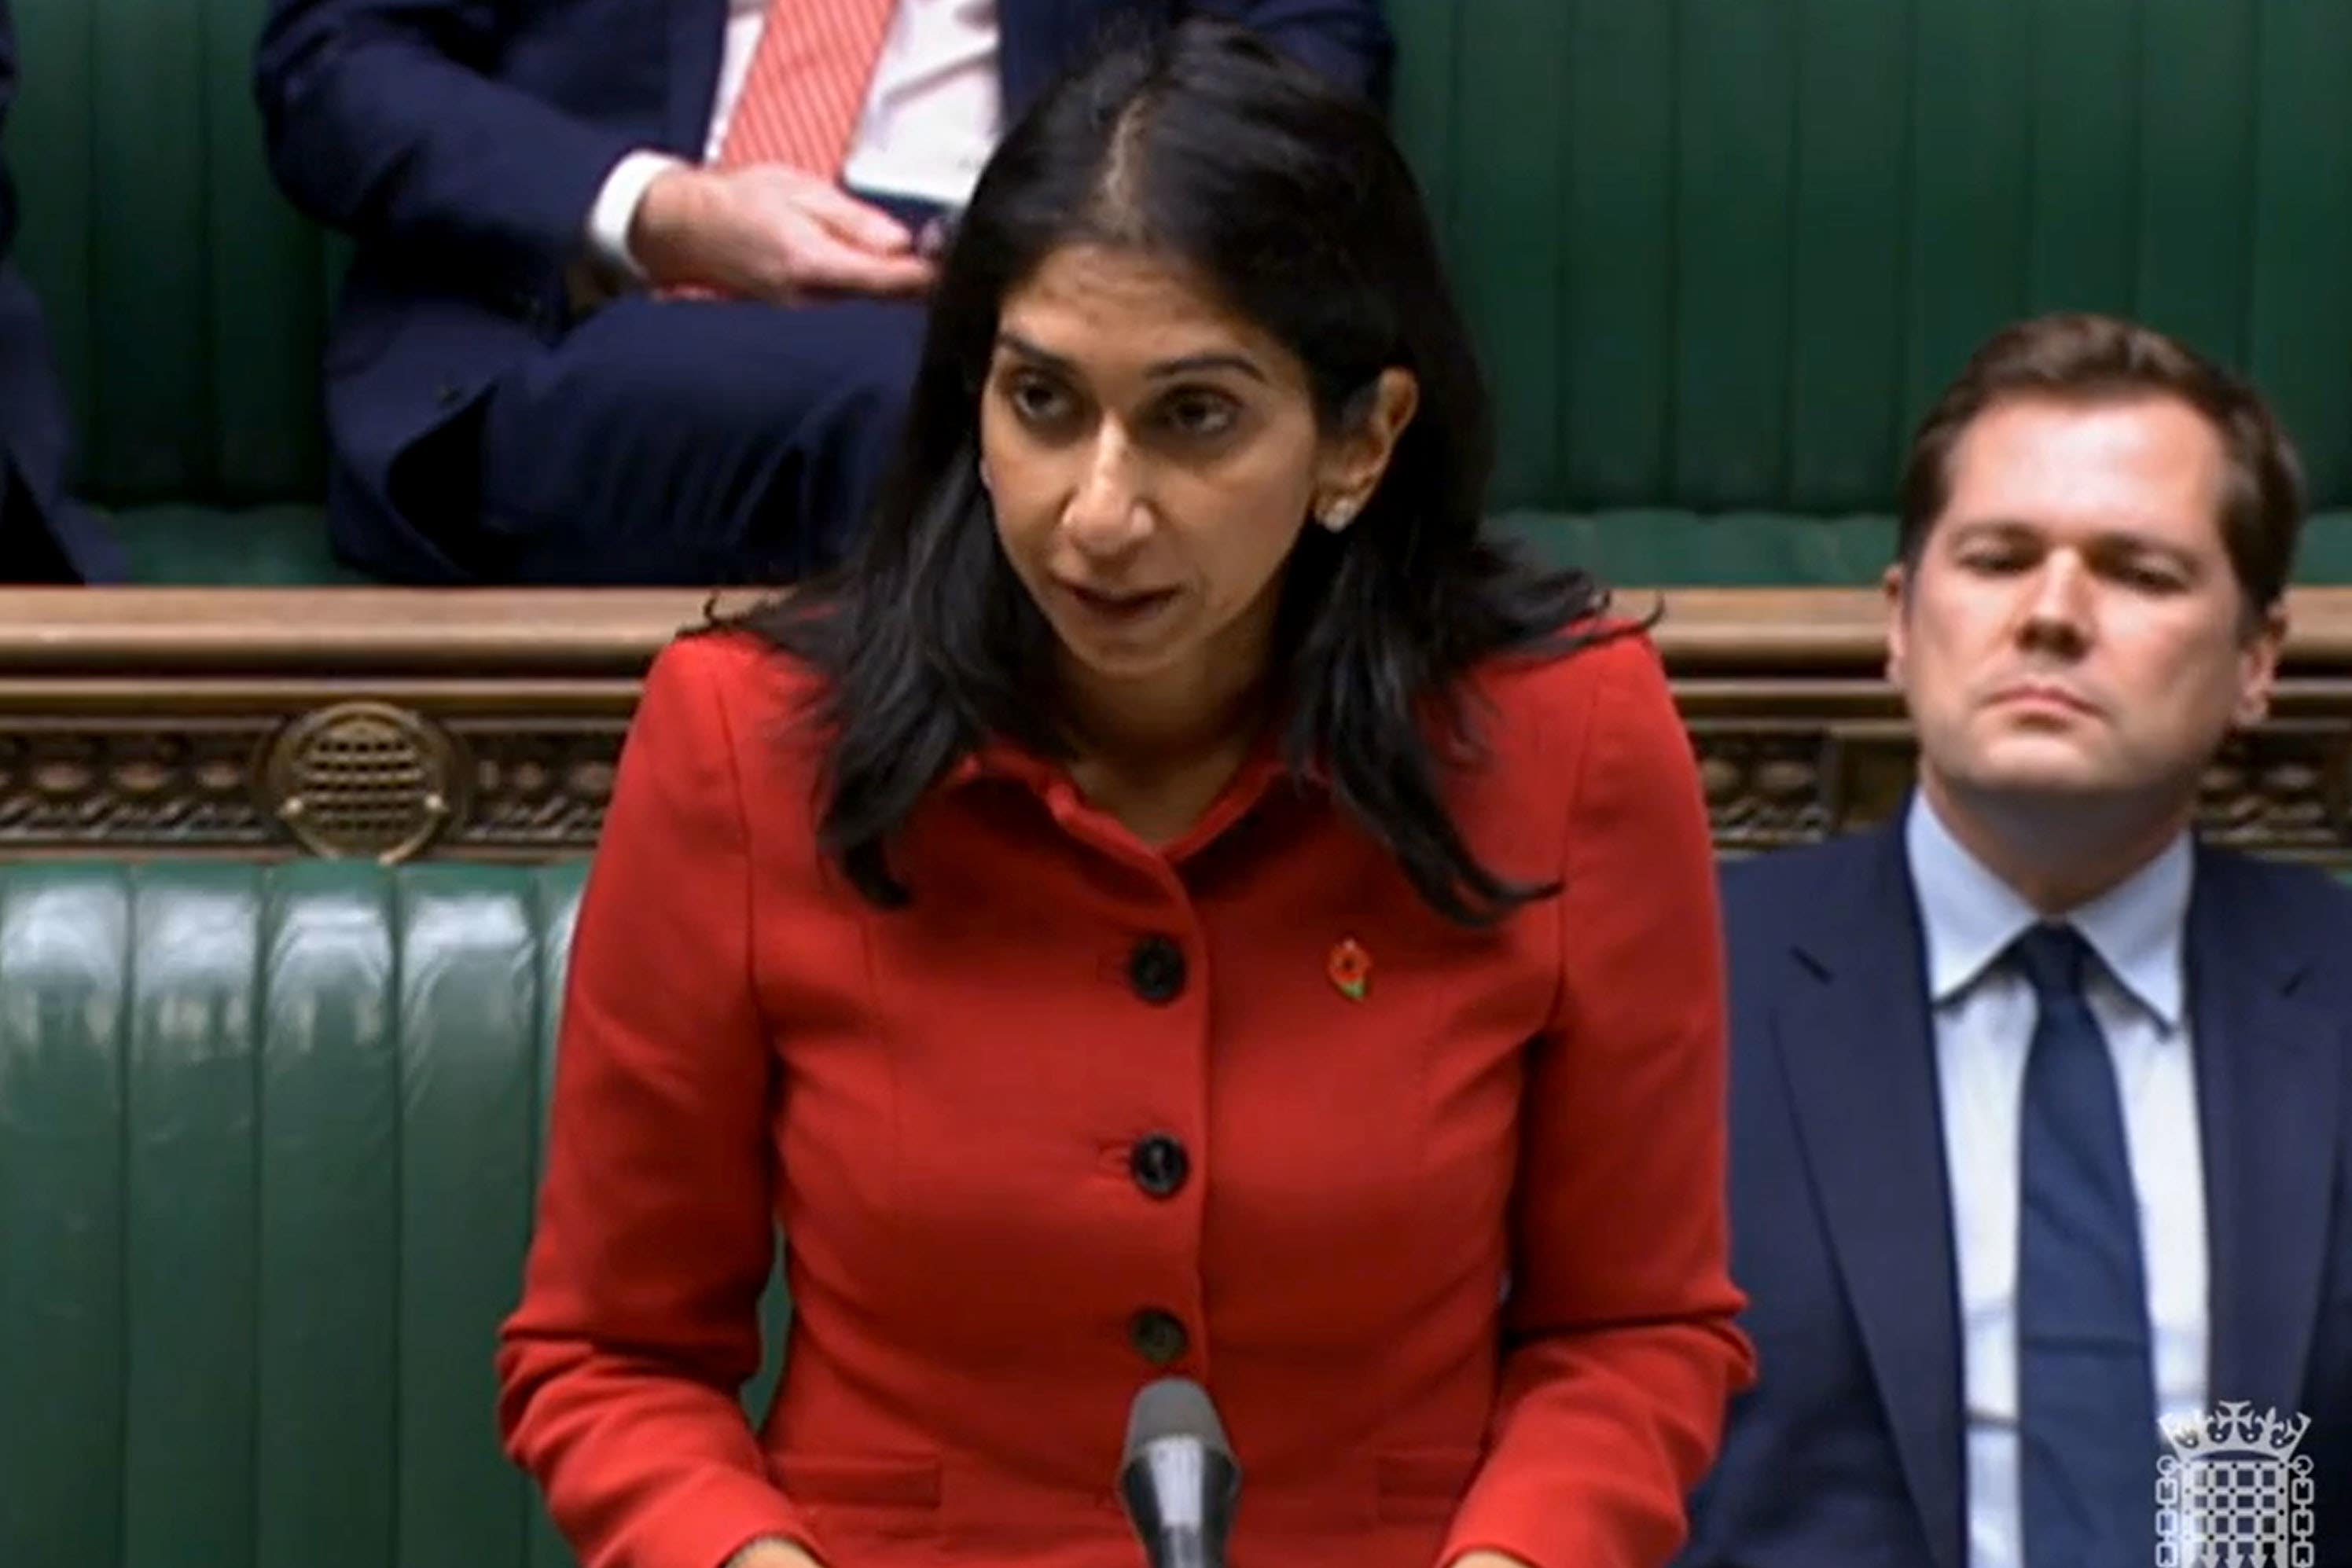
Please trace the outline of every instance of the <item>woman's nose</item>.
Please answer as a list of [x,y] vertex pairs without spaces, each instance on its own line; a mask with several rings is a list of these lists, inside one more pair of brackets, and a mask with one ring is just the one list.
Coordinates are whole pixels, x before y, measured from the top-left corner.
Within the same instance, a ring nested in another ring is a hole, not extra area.
[[1066,504],[1063,519],[1063,531],[1078,549],[1090,555],[1111,556],[1129,549],[1149,531],[1150,519],[1139,479],[1138,455],[1116,423],[1105,420],[1087,453],[1085,466]]

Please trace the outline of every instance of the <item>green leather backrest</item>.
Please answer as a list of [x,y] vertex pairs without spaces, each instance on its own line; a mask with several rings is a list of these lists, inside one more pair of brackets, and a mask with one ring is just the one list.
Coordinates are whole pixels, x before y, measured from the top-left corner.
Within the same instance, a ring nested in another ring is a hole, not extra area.
[[[1399,131],[1427,182],[1501,395],[1504,507],[1754,509],[1818,515],[1885,508],[1906,426],[1972,343],[2001,321],[2045,307],[2095,307],[2135,312],[2258,374],[2304,442],[2320,505],[2352,501],[2352,0],[1386,0],[1400,39]],[[247,53],[265,0],[16,0],[27,80],[9,150],[26,187],[25,265],[49,299],[86,433],[91,491],[100,499],[266,500],[315,496],[320,475],[313,386],[330,260],[270,192],[246,80]]]
[[278,197],[263,161],[258,118],[248,85],[249,56],[268,0],[13,0],[24,77],[6,148],[24,198],[18,259],[45,301],[76,414],[85,495],[107,505],[159,500],[244,503],[316,498],[324,489],[317,367],[331,295],[329,246]]
[[1403,51],[1400,122],[1429,183],[1503,396],[1505,506],[1759,507],[1817,514],[1885,507],[1907,426],[1975,341],[2002,321],[2047,308],[2104,308],[2137,315],[2256,373],[2294,426],[2323,506],[2352,499],[2352,0],[1388,0]]
[[310,862],[272,869],[229,865],[0,867],[0,1563],[14,1568],[545,1568],[570,1562],[494,1440],[493,1330],[515,1299],[529,1228],[553,1019],[582,868],[379,870]]

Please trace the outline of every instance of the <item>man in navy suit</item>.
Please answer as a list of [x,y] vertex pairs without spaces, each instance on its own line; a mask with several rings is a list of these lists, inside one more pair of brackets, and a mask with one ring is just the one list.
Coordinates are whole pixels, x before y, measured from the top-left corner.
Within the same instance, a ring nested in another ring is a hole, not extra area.
[[[90,515],[68,502],[62,490],[68,446],[68,424],[64,401],[37,302],[9,262],[17,225],[16,193],[5,168],[0,168],[0,582],[62,582],[112,580],[123,574],[119,549]],[[5,124],[15,92],[17,73],[13,26],[6,0],[0,0],[0,126]]]
[[[2008,329],[1985,345],[1919,429],[1904,484],[1900,562],[1887,573],[1889,664],[1919,737],[1919,787],[1900,820],[1881,830],[1727,868],[1725,895],[1732,981],[1734,1260],[1762,1379],[1735,1407],[1720,1464],[1695,1499],[1688,1568],[2145,1568],[2167,1541],[2178,1563],[2352,1565],[2352,894],[2319,871],[2257,861],[2200,844],[2190,829],[2202,776],[2227,734],[2264,716],[2284,635],[2283,599],[2302,512],[2294,455],[2252,390],[2156,332],[2104,318],[2057,316]],[[2160,1463],[2194,1504],[2158,1518]],[[2207,1555],[2212,1536],[2278,1547]],[[2203,1434],[2177,1453],[2158,1427]],[[2204,1414],[2229,1404],[2244,1416],[2212,1428]],[[2317,1506],[2294,1502],[2297,1462]]]
[[273,169],[298,205],[359,241],[325,365],[335,542],[346,559],[386,577],[418,581],[779,581],[821,568],[838,555],[885,463],[919,343],[931,221],[960,208],[1003,125],[1115,21],[1218,9],[1342,82],[1380,91],[1391,44],[1372,0],[896,0],[837,179],[723,158],[730,118],[770,20],[788,0],[274,0],[255,65]]

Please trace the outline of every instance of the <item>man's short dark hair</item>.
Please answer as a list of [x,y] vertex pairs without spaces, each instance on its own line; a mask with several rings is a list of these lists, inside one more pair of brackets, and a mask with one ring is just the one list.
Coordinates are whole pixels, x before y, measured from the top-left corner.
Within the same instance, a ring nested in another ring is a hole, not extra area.
[[1916,428],[1902,476],[1898,556],[1906,571],[1916,568],[1933,525],[1949,502],[1951,453],[1972,421],[1994,405],[2025,398],[2093,403],[2168,396],[2183,401],[2206,418],[2221,443],[2226,468],[2220,520],[2226,552],[2251,609],[2267,612],[2282,598],[2291,573],[2305,508],[2303,476],[2295,447],[2252,384],[2163,333],[2126,320],[2090,313],[2063,313],[2033,319],[2007,327],[1981,345]]

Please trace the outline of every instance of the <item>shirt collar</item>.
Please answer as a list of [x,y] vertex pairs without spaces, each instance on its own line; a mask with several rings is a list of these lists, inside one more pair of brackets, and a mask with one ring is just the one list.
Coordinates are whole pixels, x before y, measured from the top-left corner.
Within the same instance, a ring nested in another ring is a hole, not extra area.
[[[1925,937],[1931,1001],[1940,1006],[1969,988],[2040,915],[2020,894],[1959,843],[1920,792],[1913,793],[1905,825],[1906,848]],[[2105,894],[2069,912],[2064,920],[2082,936],[2119,985],[2170,1030],[2179,1027],[2184,1006],[2183,946],[2194,862],[2190,836],[2184,831],[2147,864]]]

